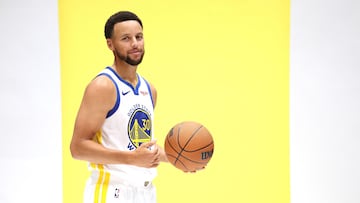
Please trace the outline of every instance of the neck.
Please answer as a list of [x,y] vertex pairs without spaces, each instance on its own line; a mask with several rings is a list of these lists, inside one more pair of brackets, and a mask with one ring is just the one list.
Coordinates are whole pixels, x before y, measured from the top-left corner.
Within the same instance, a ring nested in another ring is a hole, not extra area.
[[124,62],[116,62],[116,60],[112,66],[113,69],[118,73],[120,77],[131,84],[135,87],[136,86],[138,82],[137,77],[137,66],[133,66],[128,64]]

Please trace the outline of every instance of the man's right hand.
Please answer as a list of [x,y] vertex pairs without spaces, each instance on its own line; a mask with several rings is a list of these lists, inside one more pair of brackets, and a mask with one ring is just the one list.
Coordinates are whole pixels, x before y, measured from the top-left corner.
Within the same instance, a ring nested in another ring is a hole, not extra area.
[[152,140],[152,141],[141,144],[134,152],[134,160],[132,160],[134,166],[135,165],[140,167],[151,168],[156,167],[159,165],[160,159],[160,151],[157,144],[156,145],[156,140]]

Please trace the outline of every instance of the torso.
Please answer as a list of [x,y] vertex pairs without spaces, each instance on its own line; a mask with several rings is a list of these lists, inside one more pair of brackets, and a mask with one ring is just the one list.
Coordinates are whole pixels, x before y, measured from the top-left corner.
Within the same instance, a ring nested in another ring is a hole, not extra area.
[[[112,68],[108,67],[99,73],[110,78],[116,86],[117,96],[116,102],[113,108],[108,113],[104,123],[100,131],[97,133],[96,138],[98,142],[107,148],[126,151],[130,151],[134,150],[144,142],[148,142],[153,139],[153,128],[154,108],[150,86],[148,82],[138,74],[138,83],[135,87],[128,82],[123,80]],[[127,177],[138,179],[152,180],[156,174],[156,169],[150,169],[121,164],[111,164],[102,166],[105,170],[123,179]],[[92,169],[99,170],[99,166],[92,164]]]

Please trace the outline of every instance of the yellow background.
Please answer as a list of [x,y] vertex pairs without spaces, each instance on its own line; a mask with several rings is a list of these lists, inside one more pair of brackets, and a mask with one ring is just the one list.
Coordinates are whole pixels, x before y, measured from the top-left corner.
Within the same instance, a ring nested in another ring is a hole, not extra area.
[[119,10],[131,10],[138,14],[144,23],[145,46],[146,52],[143,63],[139,67],[139,72],[155,85],[158,91],[158,101],[155,113],[155,135],[158,139],[158,143],[162,145],[167,132],[172,126],[181,121],[192,120],[203,123],[213,135],[215,143],[215,149],[213,157],[206,169],[194,174],[186,174],[176,169],[169,164],[161,164],[158,169],[159,174],[155,181],[158,193],[158,203],[210,202],[279,203],[290,203],[289,155],[289,0],[185,0],[179,1],[147,0],[108,0],[96,1],[74,0],[59,0],[63,128],[63,181],[64,203],[75,203],[82,202],[82,192],[88,175],[86,162],[71,159],[69,148],[75,117],[86,85],[101,69],[113,63],[113,55],[106,47],[103,31],[104,23],[110,15]]

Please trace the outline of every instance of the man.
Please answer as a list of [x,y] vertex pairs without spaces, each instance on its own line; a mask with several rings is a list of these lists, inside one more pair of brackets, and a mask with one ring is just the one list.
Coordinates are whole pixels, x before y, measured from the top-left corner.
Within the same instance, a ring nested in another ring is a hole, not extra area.
[[156,175],[156,168],[161,161],[168,162],[163,149],[157,145],[152,134],[153,130],[154,108],[156,103],[157,93],[155,88],[137,73],[137,67],[142,61],[144,54],[143,26],[141,20],[133,13],[126,11],[121,11],[111,16],[107,21],[105,27],[105,34],[107,45],[114,55],[114,62],[111,67],[107,67],[93,80],[87,85],[77,116],[70,148],[73,158],[89,161],[89,167],[92,172],[85,189],[84,203],[105,202],[109,203],[116,202],[129,202],[156,203],[155,188],[151,183]]

